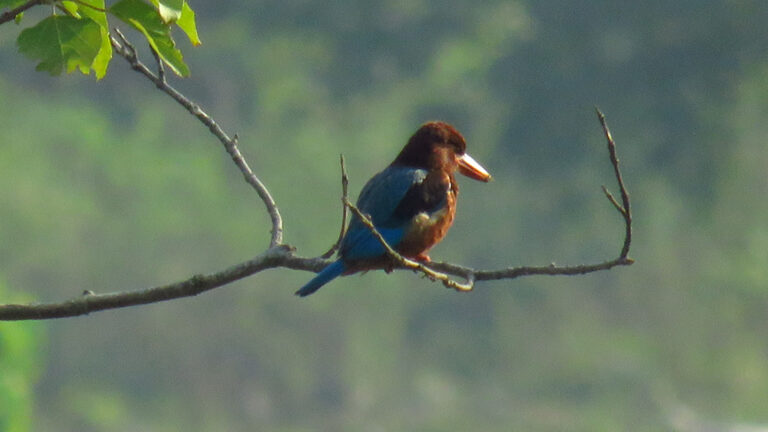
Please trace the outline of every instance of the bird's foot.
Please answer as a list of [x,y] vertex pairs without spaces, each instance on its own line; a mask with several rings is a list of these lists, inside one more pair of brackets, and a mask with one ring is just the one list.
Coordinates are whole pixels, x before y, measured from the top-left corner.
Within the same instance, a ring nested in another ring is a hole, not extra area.
[[422,253],[414,257],[414,260],[424,263],[429,263],[431,262],[431,258],[426,254]]
[[395,267],[395,262],[391,261],[384,266],[384,271],[388,274],[394,271]]

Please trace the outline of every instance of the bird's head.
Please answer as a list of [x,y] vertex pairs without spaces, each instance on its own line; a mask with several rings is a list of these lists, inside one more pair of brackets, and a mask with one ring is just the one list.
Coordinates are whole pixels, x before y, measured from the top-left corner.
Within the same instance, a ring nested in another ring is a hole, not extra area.
[[491,175],[476,161],[466,153],[466,142],[464,138],[454,127],[447,123],[438,121],[432,121],[424,124],[413,134],[406,145],[395,160],[392,165],[411,166],[431,170],[444,170],[452,173],[457,170],[462,174],[476,180],[487,182],[491,180]]

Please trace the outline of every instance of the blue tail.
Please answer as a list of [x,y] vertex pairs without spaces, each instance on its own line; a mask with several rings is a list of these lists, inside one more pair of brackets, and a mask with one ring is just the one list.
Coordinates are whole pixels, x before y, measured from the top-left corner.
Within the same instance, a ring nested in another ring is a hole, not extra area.
[[346,266],[343,261],[340,259],[329,265],[295,293],[297,296],[304,297],[313,293],[324,285],[342,274],[346,270]]

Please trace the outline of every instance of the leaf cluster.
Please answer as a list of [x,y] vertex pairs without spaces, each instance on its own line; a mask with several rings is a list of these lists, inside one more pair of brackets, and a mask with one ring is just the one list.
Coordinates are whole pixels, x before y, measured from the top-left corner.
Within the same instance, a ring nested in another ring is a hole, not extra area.
[[[104,78],[113,55],[110,28],[110,18],[114,18],[132,27],[142,34],[159,59],[178,75],[183,77],[189,75],[189,71],[170,31],[175,24],[187,37],[193,45],[201,44],[197,31],[194,12],[185,0],[121,0],[107,7],[104,0],[57,0],[49,2],[52,13],[32,26],[21,31],[17,39],[19,51],[38,63],[36,69],[58,75],[64,71],[70,73],[76,70],[87,75],[92,71],[97,79]],[[0,8],[12,9],[26,4],[17,0],[0,0]],[[23,18],[23,12],[15,15],[15,19],[18,24]],[[38,4],[43,4],[41,0],[32,0]]]

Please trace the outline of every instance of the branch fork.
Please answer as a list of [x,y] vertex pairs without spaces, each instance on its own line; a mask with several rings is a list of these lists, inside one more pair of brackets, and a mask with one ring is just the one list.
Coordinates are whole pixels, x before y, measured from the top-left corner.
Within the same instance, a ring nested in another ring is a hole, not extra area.
[[128,62],[132,69],[142,74],[153,83],[159,89],[171,97],[206,126],[209,130],[221,143],[243,175],[247,183],[252,186],[264,203],[272,222],[271,238],[269,246],[273,247],[283,242],[283,222],[275,201],[266,187],[253,172],[245,159],[239,151],[237,134],[229,137],[213,118],[208,115],[200,106],[189,99],[167,83],[165,73],[159,55],[152,49],[153,55],[156,61],[158,71],[156,75],[148,67],[139,60],[136,49],[127,39],[119,29],[115,28],[114,32],[118,37],[110,36],[111,43],[116,52]]

